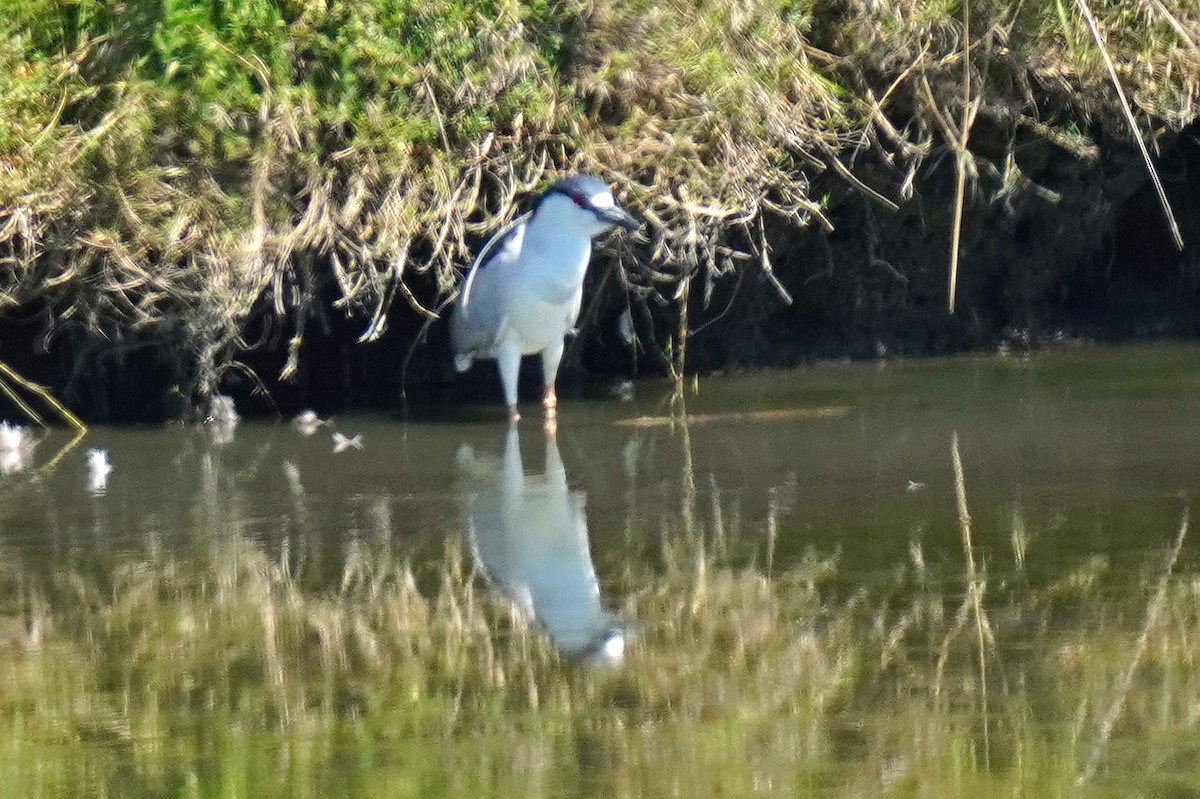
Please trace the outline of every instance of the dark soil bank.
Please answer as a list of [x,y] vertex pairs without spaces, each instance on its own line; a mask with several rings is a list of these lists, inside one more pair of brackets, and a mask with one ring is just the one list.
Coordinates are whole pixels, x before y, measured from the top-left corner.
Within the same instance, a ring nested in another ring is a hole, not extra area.
[[1195,243],[1200,240],[1200,129],[1193,125],[1163,151],[1159,168],[1186,243],[1183,252],[1175,246],[1143,161],[1127,142],[1102,142],[1097,160],[1085,162],[1045,141],[1029,140],[1014,147],[1024,180],[1011,190],[970,196],[965,210],[956,313],[947,313],[948,258],[953,206],[953,173],[949,159],[922,176],[916,197],[893,213],[861,196],[843,191],[833,207],[834,233],[779,230],[774,235],[775,270],[795,302],[787,307],[760,274],[748,274],[739,287],[729,280],[715,292],[709,311],[733,300],[729,312],[690,340],[691,365],[698,369],[793,365],[817,358],[869,358],[887,355],[918,355],[1042,346],[1065,339],[1115,341],[1196,336],[1200,329],[1197,301],[1200,280]]
[[[1176,250],[1144,164],[1132,144],[1095,135],[1098,156],[1087,160],[1033,135],[1017,139],[1011,149],[1018,179],[967,195],[956,313],[947,313],[948,251],[952,219],[954,170],[951,157],[928,163],[917,175],[912,196],[893,212],[842,181],[826,177],[831,232],[779,224],[767,230],[775,275],[792,304],[758,267],[697,281],[690,295],[687,370],[693,371],[792,366],[818,359],[908,356],[1046,346],[1065,339],[1113,341],[1197,337],[1200,273],[1195,244],[1200,238],[1200,133],[1194,125],[1160,144],[1158,164],[1187,246]],[[295,376],[286,382],[278,379],[291,336],[264,301],[248,325],[239,366],[226,371],[221,386],[248,413],[289,413],[309,405],[324,412],[398,408],[403,384],[410,396],[498,401],[498,384],[489,363],[460,378],[450,371],[444,323],[433,322],[418,343],[423,318],[397,304],[388,330],[377,342],[357,343],[369,319],[346,316],[324,302],[308,320]],[[46,339],[43,310],[27,306],[0,319],[0,359],[42,384],[90,421],[154,421],[188,414],[189,364],[177,354],[185,350],[187,331],[161,326],[113,343],[78,326]],[[640,296],[627,290],[608,248],[597,250],[581,327],[560,380],[567,395],[593,380],[664,375],[680,312],[668,289]],[[880,163],[865,159],[858,173],[863,182],[883,188],[897,181]],[[640,341],[633,348],[618,335],[618,318],[629,307]],[[986,127],[980,125],[975,138],[976,157],[988,157]],[[1008,152],[1000,148],[987,163],[1003,173]],[[529,359],[526,378],[536,380],[536,359]]]

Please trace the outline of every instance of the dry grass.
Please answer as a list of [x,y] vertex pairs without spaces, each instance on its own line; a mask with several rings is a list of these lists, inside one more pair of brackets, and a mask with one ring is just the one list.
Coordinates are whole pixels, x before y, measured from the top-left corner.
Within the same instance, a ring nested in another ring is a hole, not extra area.
[[[272,322],[267,338],[291,341],[281,374],[294,375],[306,328],[330,312],[360,319],[363,341],[382,335],[397,298],[426,315],[451,293],[480,236],[511,218],[528,194],[562,173],[583,168],[604,175],[647,223],[645,240],[612,242],[634,300],[654,309],[699,278],[706,303],[715,280],[739,268],[771,270],[771,231],[817,223],[828,229],[827,193],[837,185],[890,209],[913,193],[920,170],[951,152],[976,190],[999,196],[1024,187],[1018,176],[966,150],[973,108],[1011,133],[1034,130],[1086,154],[1095,148],[1082,132],[1097,126],[1131,137],[1083,21],[1035,3],[974,8],[967,32],[956,4],[933,0],[856,3],[838,12],[814,1],[756,0],[746,3],[621,2],[392,4],[130,3],[117,15],[99,5],[37,0],[0,6],[9,26],[0,45],[0,308],[48,306],[47,333],[79,324],[117,348],[132,336],[179,342],[190,394],[211,393],[245,350],[248,319],[257,312]],[[1153,116],[1175,131],[1195,119],[1199,87],[1194,9],[1182,0],[1094,3],[1093,9],[1135,113]],[[973,76],[974,92],[962,93],[963,76]]]

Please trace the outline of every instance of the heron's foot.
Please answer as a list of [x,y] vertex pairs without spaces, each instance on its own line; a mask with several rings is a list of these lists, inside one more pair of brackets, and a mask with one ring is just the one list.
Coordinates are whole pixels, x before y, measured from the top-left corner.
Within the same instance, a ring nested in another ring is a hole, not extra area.
[[552,416],[556,414],[557,408],[557,399],[555,390],[553,386],[547,386],[542,404],[547,416]]
[[555,413],[548,413],[544,420],[543,426],[546,437],[550,439],[555,439],[557,432],[557,418]]
[[511,423],[519,422],[521,418],[519,411],[516,405],[513,405],[508,407],[509,419]]

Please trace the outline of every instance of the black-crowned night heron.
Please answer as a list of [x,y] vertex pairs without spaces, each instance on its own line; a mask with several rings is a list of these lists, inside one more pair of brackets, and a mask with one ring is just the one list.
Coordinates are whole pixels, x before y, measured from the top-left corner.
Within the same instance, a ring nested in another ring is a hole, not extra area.
[[553,434],[545,437],[544,475],[528,474],[522,461],[518,427],[512,424],[505,435],[502,459],[498,463],[492,458],[476,455],[466,443],[458,450],[457,459],[463,480],[464,520],[471,552],[494,589],[510,600],[524,617],[541,625],[564,653],[592,665],[615,665],[623,659],[627,634],[619,618],[604,605],[590,550],[583,490],[572,489]]
[[489,358],[497,360],[504,396],[512,420],[520,419],[517,409],[519,368],[522,356],[540,353],[545,387],[543,406],[549,418],[556,412],[555,378],[564,349],[564,339],[578,317],[582,301],[584,275],[590,260],[592,239],[617,226],[633,231],[640,225],[615,203],[609,187],[595,176],[577,175],[556,183],[539,198],[533,209],[490,238],[472,265],[450,321],[456,370],[463,372],[470,368],[474,358]]

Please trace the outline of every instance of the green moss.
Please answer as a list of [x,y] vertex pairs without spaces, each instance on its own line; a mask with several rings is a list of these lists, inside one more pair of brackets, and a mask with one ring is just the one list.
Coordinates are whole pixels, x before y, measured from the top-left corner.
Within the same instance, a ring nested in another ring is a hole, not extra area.
[[[930,108],[958,104],[961,6],[949,0],[912,0],[850,5],[812,0],[753,0],[749,3],[547,0],[309,2],[305,0],[135,0],[114,4],[85,0],[2,0],[0,43],[0,248],[27,268],[0,275],[0,292],[12,302],[42,301],[61,315],[118,333],[176,318],[211,333],[183,354],[196,389],[211,390],[240,349],[247,315],[272,287],[312,283],[296,273],[296,255],[315,256],[322,281],[339,286],[342,313],[369,315],[390,297],[391,266],[410,255],[429,254],[440,292],[453,287],[476,242],[462,221],[495,207],[506,186],[525,190],[534,165],[589,169],[615,179],[627,203],[660,203],[647,230],[660,272],[715,275],[759,257],[739,242],[768,215],[802,224],[809,219],[813,158],[875,134],[866,91],[909,109],[897,126],[936,142],[942,134]],[[999,4],[973,9],[976,67],[995,81],[976,85],[984,101],[1005,110],[1028,101],[1012,87],[1043,84],[1072,111],[1061,118],[1102,119],[1113,106],[1102,65],[1072,1],[1057,4]],[[1178,129],[1191,121],[1197,81],[1188,50],[1164,14],[1107,0],[1092,4],[1137,103]],[[1175,0],[1162,5],[1169,14],[1195,21],[1189,5]],[[280,309],[286,317],[316,300],[312,291]],[[914,75],[930,78],[936,101],[931,107]],[[982,69],[1005,46],[1006,69]],[[487,170],[482,198],[473,192],[479,170]]]

